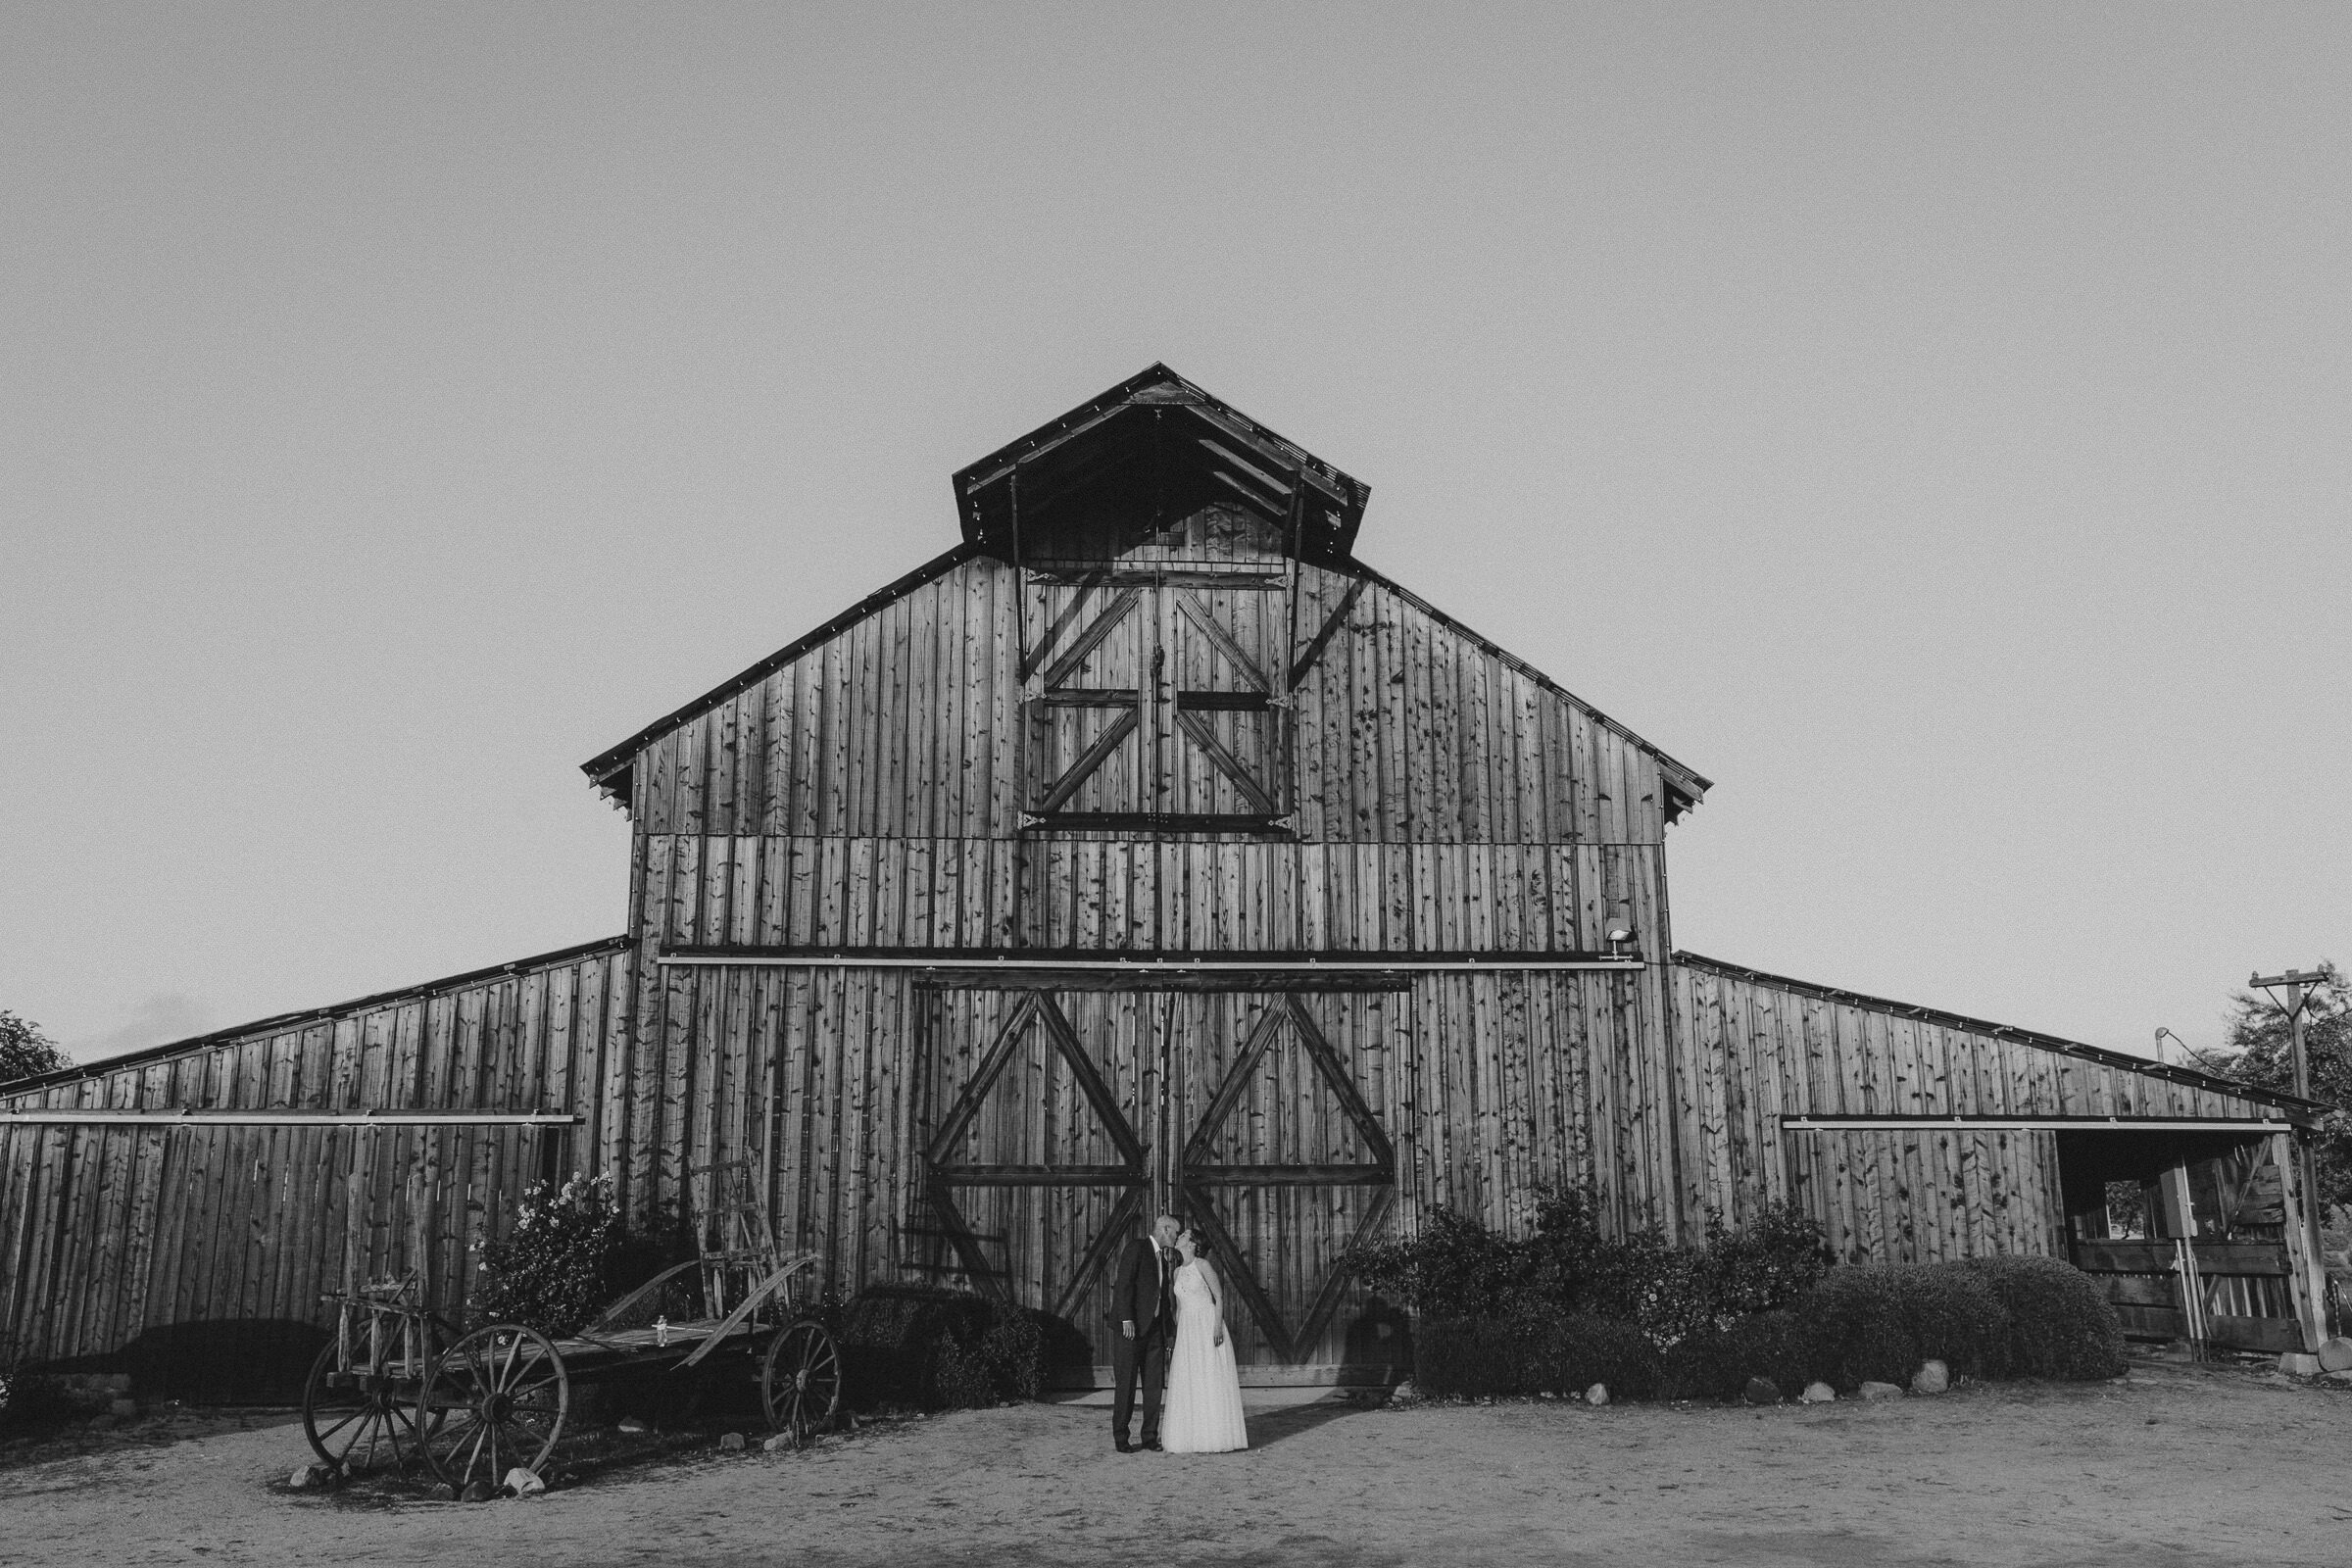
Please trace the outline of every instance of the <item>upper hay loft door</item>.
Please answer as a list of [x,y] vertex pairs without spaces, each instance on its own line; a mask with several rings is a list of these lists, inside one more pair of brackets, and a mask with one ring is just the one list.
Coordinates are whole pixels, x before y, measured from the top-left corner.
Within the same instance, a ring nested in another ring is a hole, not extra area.
[[1287,562],[1244,565],[1141,564],[1025,571],[1025,607],[1036,631],[1024,658],[1028,751],[1024,807],[1031,827],[1142,831],[1281,831],[1289,816],[1288,708],[1280,685],[1292,566]]

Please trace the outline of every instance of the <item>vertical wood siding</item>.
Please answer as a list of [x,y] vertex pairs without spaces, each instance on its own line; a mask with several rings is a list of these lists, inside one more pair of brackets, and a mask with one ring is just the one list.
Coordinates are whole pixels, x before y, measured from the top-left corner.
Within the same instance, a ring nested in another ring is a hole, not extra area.
[[[114,1353],[177,1325],[177,1342],[221,1350],[314,1344],[301,1330],[324,1321],[318,1297],[342,1281],[347,1250],[370,1278],[421,1266],[445,1309],[458,1306],[470,1280],[473,1245],[495,1237],[541,1163],[541,1130],[491,1126],[282,1127],[0,1124],[0,1338],[43,1360]],[[619,1056],[634,957],[618,939],[592,950],[199,1043],[188,1049],[0,1100],[6,1109],[487,1110],[584,1114],[559,1156],[570,1167],[589,1163],[616,1106],[598,1091],[608,1059]],[[156,1352],[151,1373],[200,1396],[208,1387],[200,1358]],[[191,1324],[220,1325],[227,1338],[200,1343],[185,1331]]]
[[[1023,805],[1022,589],[1011,566],[985,557],[960,564],[646,745],[635,763],[637,822],[649,834],[961,840],[1017,837]],[[1622,730],[1390,588],[1322,566],[1298,565],[1298,653],[1332,627],[1292,697],[1298,836],[1311,842],[1545,844],[1658,844],[1664,835],[1665,788],[1655,757]],[[1091,657],[1119,680],[1136,679],[1136,651],[1115,637]],[[1048,589],[1031,588],[1030,637],[1049,622]],[[1210,595],[1210,602],[1274,599],[1273,595]]]
[[2194,1084],[2161,1078],[1888,1004],[1773,980],[1680,956],[1671,972],[1674,1076],[1689,1143],[1683,1168],[1686,1217],[1716,1210],[1737,1227],[1768,1202],[1798,1201],[1824,1225],[1840,1256],[1850,1261],[1910,1262],[1999,1252],[2063,1252],[2055,1134],[2046,1131],[1923,1130],[1784,1131],[1782,1117],[1808,1115],[2105,1115],[2235,1118],[2260,1116],[2263,1105]]

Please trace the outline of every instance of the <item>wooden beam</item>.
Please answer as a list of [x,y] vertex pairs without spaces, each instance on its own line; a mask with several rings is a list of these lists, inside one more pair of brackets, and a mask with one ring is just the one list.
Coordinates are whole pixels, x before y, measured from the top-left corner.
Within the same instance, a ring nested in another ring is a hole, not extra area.
[[[1319,953],[1241,950],[1212,954],[1190,952],[1107,952],[1098,949],[961,949],[886,950],[832,948],[680,946],[664,950],[655,960],[664,966],[746,966],[955,969],[969,971],[1095,971],[1146,975],[1205,974],[1243,976],[1257,974],[1301,976],[1490,971],[1590,971],[1640,972],[1648,967],[1642,960],[1571,953],[1459,951],[1391,954],[1353,950]],[[2235,1126],[2220,1122],[2183,1124],[2203,1128]],[[1793,1126],[1827,1119],[1786,1118]],[[2261,1130],[2276,1131],[2277,1123],[2261,1123]],[[1948,1119],[1921,1125],[1952,1125]]]
[[1186,1183],[1218,1186],[1389,1186],[1394,1184],[1393,1170],[1387,1165],[1357,1164],[1274,1165],[1220,1165],[1188,1163],[1183,1171]]
[[960,1165],[941,1164],[934,1167],[935,1178],[955,1186],[1014,1187],[1049,1187],[1132,1186],[1149,1179],[1146,1172],[1137,1166],[1123,1165],[1052,1166],[1048,1165]]
[[2306,1186],[2309,1164],[2299,1155],[2303,1135],[2280,1133],[2271,1147],[2279,1173],[2283,1211],[2281,1231],[2286,1252],[2288,1295],[2305,1341],[2297,1349],[2315,1352],[2328,1337],[2325,1306],[2328,1289],[2325,1260],[2312,1249],[2307,1215],[2312,1197]]
[[1967,1116],[1791,1115],[1781,1118],[1787,1131],[1891,1131],[1955,1129],[2009,1131],[2150,1132],[2170,1131],[2247,1135],[2275,1135],[2288,1124],[2284,1118],[2184,1118],[2082,1115]]
[[581,1123],[585,1118],[577,1114],[441,1110],[365,1110],[353,1112],[282,1110],[140,1110],[87,1109],[0,1110],[0,1128],[15,1124],[175,1126],[312,1127],[444,1126],[448,1125],[566,1127]]

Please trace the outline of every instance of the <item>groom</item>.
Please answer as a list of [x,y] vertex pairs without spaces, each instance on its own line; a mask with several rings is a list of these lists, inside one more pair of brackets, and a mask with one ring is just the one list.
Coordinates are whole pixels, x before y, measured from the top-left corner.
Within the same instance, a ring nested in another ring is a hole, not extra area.
[[1123,1252],[1114,1281],[1112,1312],[1119,1332],[1113,1343],[1115,1379],[1113,1413],[1114,1446],[1119,1453],[1137,1451],[1128,1435],[1139,1371],[1143,1387],[1142,1448],[1158,1451],[1162,1391],[1169,1348],[1174,1336],[1173,1273],[1180,1260],[1174,1246],[1181,1227],[1173,1216],[1157,1215],[1149,1235],[1131,1240]]

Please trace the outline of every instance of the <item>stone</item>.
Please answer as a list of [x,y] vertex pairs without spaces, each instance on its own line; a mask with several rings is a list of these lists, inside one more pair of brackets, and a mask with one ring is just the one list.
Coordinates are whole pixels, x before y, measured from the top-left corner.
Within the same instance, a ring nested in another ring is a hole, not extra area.
[[747,1446],[747,1440],[744,1434],[739,1432],[727,1432],[720,1437],[718,1446],[723,1451],[744,1451]]
[[[1390,1403],[1392,1407],[1405,1407],[1418,1403],[1421,1397],[1415,1385],[1411,1380],[1407,1379],[1396,1384],[1391,1392]],[[916,1419],[922,1419],[922,1414],[918,1412]]]
[[518,1497],[542,1494],[548,1490],[546,1484],[533,1470],[518,1466],[509,1470],[504,1481],[504,1490]]
[[777,1434],[764,1440],[761,1445],[762,1451],[772,1453],[792,1451],[795,1446],[790,1434]]
[[617,1430],[625,1434],[649,1434],[652,1428],[641,1417],[629,1416],[620,1420],[617,1425]]
[[1606,1385],[1602,1383],[1595,1383],[1587,1390],[1584,1396],[1586,1403],[1594,1406],[1604,1406],[1609,1403],[1610,1396]]
[[1940,1360],[1931,1358],[1914,1374],[1910,1385],[1913,1393],[1925,1396],[1940,1395],[1948,1390],[1950,1382],[1947,1364]]
[[491,1499],[497,1494],[487,1481],[475,1481],[465,1488],[458,1500],[470,1503],[485,1502]]
[[2352,1386],[2352,1369],[2327,1372],[2323,1374],[2324,1380],[2331,1384],[2341,1386]]
[[290,1490],[301,1491],[321,1490],[327,1486],[331,1478],[330,1472],[323,1466],[314,1463],[297,1467],[289,1476],[287,1484]]
[[1874,1381],[1864,1381],[1858,1389],[1859,1397],[1867,1401],[1896,1399],[1902,1397],[1903,1390],[1895,1384]]
[[2316,1355],[2299,1352],[2286,1352],[2279,1355],[2278,1365],[2279,1371],[2295,1377],[2315,1377],[2322,1371],[2321,1359]]
[[1837,1396],[1833,1388],[1825,1382],[1816,1381],[1807,1385],[1799,1396],[1800,1402],[1809,1404],[1835,1402]]
[[1776,1385],[1766,1378],[1755,1376],[1746,1380],[1741,1396],[1744,1402],[1753,1405],[1777,1404],[1782,1396]]
[[2328,1373],[2352,1370],[2352,1338],[2339,1337],[2328,1339],[2319,1349],[2318,1356],[2322,1369]]

